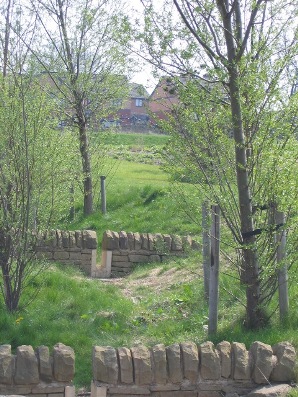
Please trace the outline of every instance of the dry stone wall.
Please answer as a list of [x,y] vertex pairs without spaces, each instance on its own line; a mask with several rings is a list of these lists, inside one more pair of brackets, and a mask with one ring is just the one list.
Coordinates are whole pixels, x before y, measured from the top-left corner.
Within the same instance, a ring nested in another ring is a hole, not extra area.
[[40,346],[34,351],[32,346],[19,346],[16,350],[16,354],[12,354],[10,345],[0,345],[0,394],[5,395],[18,395],[40,397],[75,397],[75,390],[72,382],[75,370],[75,357],[73,349],[61,343],[59,343],[54,346],[52,354],[50,354],[49,348],[45,346]]
[[76,265],[81,269],[89,276],[94,277],[96,272],[97,235],[95,231],[88,230],[78,231],[70,231],[50,230],[38,236],[36,249],[37,257],[40,258],[45,258],[46,260],[58,262],[69,265]]
[[115,397],[134,396],[173,397],[214,397],[248,395],[256,397],[256,388],[277,382],[289,383],[295,380],[294,370],[296,358],[295,348],[289,342],[282,342],[272,347],[260,342],[254,342],[248,351],[243,343],[231,343],[223,341],[215,347],[212,342],[206,342],[198,345],[192,342],[177,343],[167,347],[161,344],[155,346],[149,349],[144,346],[137,346],[130,349],[124,347],[116,349],[109,347],[94,346],[93,351],[93,377],[91,397]]
[[162,262],[167,256],[181,256],[186,255],[188,250],[193,249],[200,249],[198,243],[189,236],[181,237],[176,235],[141,233],[134,233],[122,231],[118,232],[110,231],[106,231],[103,236],[102,243],[102,263],[101,268],[97,270],[97,277],[114,277],[123,276],[130,272],[135,264],[154,262]]

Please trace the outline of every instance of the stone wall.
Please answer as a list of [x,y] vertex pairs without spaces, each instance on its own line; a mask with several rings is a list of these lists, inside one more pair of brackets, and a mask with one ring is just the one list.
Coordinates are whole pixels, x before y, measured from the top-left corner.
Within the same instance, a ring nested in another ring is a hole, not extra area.
[[70,231],[50,230],[38,236],[36,250],[38,258],[45,258],[46,260],[58,262],[66,264],[79,266],[87,275],[94,277],[96,272],[97,235],[95,231],[88,230],[78,231]]
[[116,349],[109,347],[103,347],[95,346],[93,350],[93,377],[91,397],[153,396],[158,397],[214,397],[247,395],[256,396],[252,392],[258,387],[276,382],[290,383],[295,380],[294,370],[296,358],[296,352],[292,345],[287,342],[280,343],[272,347],[260,342],[254,342],[248,351],[243,343],[235,343],[221,342],[216,347],[210,342],[203,343],[199,346],[192,342],[186,342],[165,347],[162,343],[149,349],[143,346],[139,346],[129,349],[124,347]]
[[0,395],[18,395],[40,397],[75,397],[75,390],[72,384],[75,368],[75,357],[73,349],[58,342],[54,347],[51,355],[47,346],[40,346],[34,351],[32,346],[21,346],[16,349],[16,355],[11,354],[11,345],[0,345]]
[[131,271],[134,265],[141,263],[158,262],[162,262],[167,256],[186,256],[188,249],[200,249],[198,243],[189,236],[183,237],[175,235],[156,234],[144,233],[133,233],[106,231],[103,236],[102,243],[102,255],[101,268],[97,268],[97,277],[107,278],[112,277],[124,276]]

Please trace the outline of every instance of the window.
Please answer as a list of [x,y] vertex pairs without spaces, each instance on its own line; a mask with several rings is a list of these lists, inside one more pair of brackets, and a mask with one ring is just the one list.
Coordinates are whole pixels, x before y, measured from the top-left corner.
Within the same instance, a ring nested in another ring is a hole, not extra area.
[[135,100],[135,105],[138,107],[142,107],[143,105],[143,100],[138,98]]

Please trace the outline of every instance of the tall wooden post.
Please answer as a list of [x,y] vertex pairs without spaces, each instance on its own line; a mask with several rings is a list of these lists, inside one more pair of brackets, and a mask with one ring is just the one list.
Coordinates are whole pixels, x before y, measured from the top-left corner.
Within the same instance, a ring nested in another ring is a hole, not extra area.
[[210,272],[210,260],[211,250],[210,227],[210,205],[208,201],[204,201],[202,205],[202,249],[203,263],[204,285],[204,293],[205,299],[208,303],[209,298],[209,294]]
[[101,178],[101,212],[104,214],[106,214],[106,196],[105,181],[106,177],[104,176],[99,177]]
[[[281,320],[286,317],[289,309],[288,286],[288,278],[287,265],[285,264],[278,269],[278,282],[279,302],[279,306],[280,318]],[[285,258],[286,254],[286,232],[283,227],[277,237],[277,241],[278,245],[277,250],[277,265],[283,262]],[[286,218],[284,213],[277,211],[276,214],[276,225],[284,225]]]
[[219,286],[219,259],[220,237],[220,209],[218,205],[213,205],[211,208],[212,215],[211,232],[211,250],[210,273],[209,298],[209,313],[208,334],[211,335],[217,332],[218,313],[218,308]]

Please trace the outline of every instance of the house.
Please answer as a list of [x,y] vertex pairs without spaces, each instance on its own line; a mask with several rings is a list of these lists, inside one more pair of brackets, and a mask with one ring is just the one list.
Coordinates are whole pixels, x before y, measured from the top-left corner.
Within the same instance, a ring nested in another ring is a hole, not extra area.
[[130,87],[130,94],[128,98],[124,100],[120,108],[117,112],[117,116],[120,122],[121,127],[133,127],[135,126],[140,127],[144,127],[148,126],[149,122],[149,118],[147,106],[149,94],[143,85],[135,83],[129,83]]

